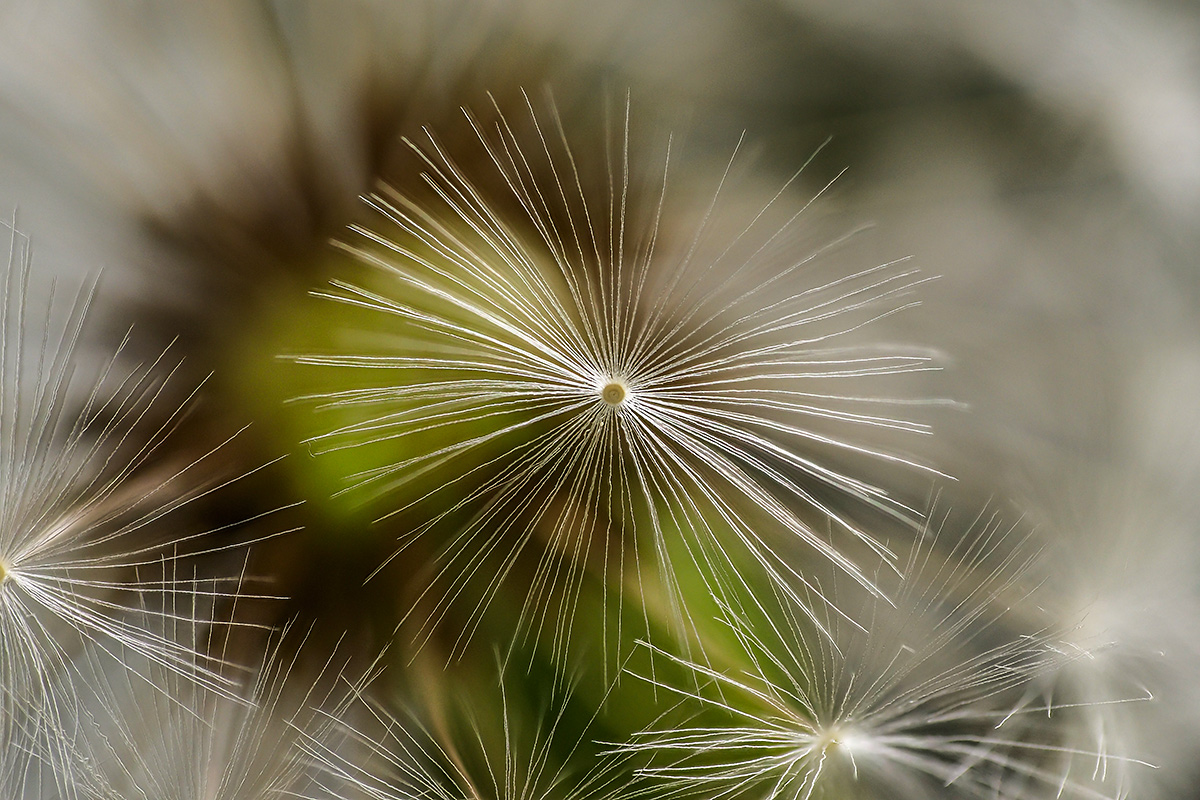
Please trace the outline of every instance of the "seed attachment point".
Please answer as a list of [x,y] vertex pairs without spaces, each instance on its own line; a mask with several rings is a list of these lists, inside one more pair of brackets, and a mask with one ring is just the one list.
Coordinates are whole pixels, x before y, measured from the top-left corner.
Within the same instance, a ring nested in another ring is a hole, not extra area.
[[611,406],[618,406],[628,397],[629,393],[628,387],[621,380],[611,379],[603,384],[600,390],[600,395],[604,402]]

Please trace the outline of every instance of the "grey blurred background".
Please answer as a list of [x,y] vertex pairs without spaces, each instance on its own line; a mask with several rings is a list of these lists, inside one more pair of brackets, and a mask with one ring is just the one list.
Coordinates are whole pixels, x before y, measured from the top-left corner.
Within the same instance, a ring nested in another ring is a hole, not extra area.
[[[550,88],[565,118],[629,91],[633,109],[680,133],[692,151],[722,162],[744,131],[762,184],[778,186],[830,136],[814,167],[813,185],[848,166],[825,202],[846,228],[869,223],[857,257],[881,262],[906,255],[932,276],[921,311],[886,322],[885,335],[938,349],[946,367],[923,391],[959,404],[940,408],[922,457],[958,478],[946,500],[970,508],[999,498],[1029,516],[1046,538],[1050,574],[1079,585],[1075,611],[1101,597],[1124,614],[1102,630],[1138,630],[1144,651],[1165,654],[1154,679],[1169,692],[1138,733],[1164,765],[1163,797],[1188,785],[1200,722],[1200,623],[1195,576],[1200,456],[1200,7],[1186,2],[874,0],[676,1],[207,0],[196,4],[116,0],[68,3],[7,1],[0,10],[0,209],[14,212],[37,249],[37,280],[74,280],[103,268],[93,345],[102,353],[133,322],[150,351],[175,337],[197,376],[216,369],[215,415],[254,418],[251,363],[262,355],[260,319],[320,283],[328,272],[328,240],[361,213],[356,197],[394,168],[399,135],[460,120],[460,108]],[[262,459],[287,435],[259,422]]]

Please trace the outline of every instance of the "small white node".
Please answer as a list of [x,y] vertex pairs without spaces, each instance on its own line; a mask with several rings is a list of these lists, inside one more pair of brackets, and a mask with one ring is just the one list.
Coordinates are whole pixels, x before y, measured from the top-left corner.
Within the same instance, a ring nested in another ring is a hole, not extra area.
[[624,383],[617,380],[611,380],[603,385],[600,392],[601,398],[608,404],[612,406],[618,406],[625,400],[628,395],[628,389]]

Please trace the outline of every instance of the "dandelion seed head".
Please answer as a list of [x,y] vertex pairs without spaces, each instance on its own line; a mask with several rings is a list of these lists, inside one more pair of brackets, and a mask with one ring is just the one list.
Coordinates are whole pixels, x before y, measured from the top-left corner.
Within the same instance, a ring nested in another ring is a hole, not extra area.
[[[826,561],[878,594],[870,573],[895,555],[865,527],[866,517],[913,518],[905,501],[862,479],[848,465],[861,458],[880,459],[935,474],[930,466],[860,440],[857,435],[929,434],[929,424],[908,418],[909,409],[931,401],[899,399],[873,381],[938,368],[929,350],[863,340],[864,328],[912,306],[924,277],[902,260],[827,274],[819,256],[842,245],[851,233],[816,246],[797,234],[798,220],[826,189],[795,199],[800,172],[773,193],[751,198],[732,187],[740,141],[719,173],[708,173],[711,199],[697,209],[695,193],[674,187],[679,158],[669,139],[647,168],[632,153],[628,103],[622,120],[609,109],[599,148],[578,146],[551,100],[544,111],[527,98],[520,114],[465,115],[475,137],[471,150],[451,152],[431,130],[407,143],[418,176],[364,197],[382,225],[353,225],[340,246],[372,271],[358,283],[339,279],[317,296],[366,311],[355,334],[384,346],[373,352],[297,355],[298,363],[345,369],[346,383],[336,390],[307,396],[343,421],[308,440],[315,453],[372,447],[389,455],[348,477],[348,489],[390,501],[381,515],[411,522],[400,547],[434,551],[434,577],[421,591],[427,617],[415,639],[423,643],[461,598],[474,599],[459,645],[469,641],[504,577],[528,576],[529,591],[519,619],[520,636],[544,635],[562,657],[572,636],[572,608],[589,580],[651,602],[666,618],[651,620],[645,602],[636,625],[664,625],[685,638],[695,633],[680,587],[705,580],[708,599],[752,567],[789,592],[806,581],[801,564]],[[617,629],[625,612],[617,608],[600,628]]]
[[[1044,542],[1037,574],[1038,589],[1022,611],[1033,625],[1049,625],[1064,630],[1054,648],[1047,652],[1045,670],[1014,704],[1014,714],[1003,728],[1014,733],[1027,729],[1064,746],[1051,768],[1079,777],[1105,796],[1152,798],[1177,796],[1195,762],[1196,710],[1200,705],[1191,668],[1198,656],[1194,507],[1190,482],[1145,468],[1145,460],[1122,452],[1120,458],[1075,455],[1053,462],[1054,474],[1026,490],[1023,502]],[[1132,755],[1153,762],[1157,769],[1147,769],[1127,757]],[[1030,714],[1028,708],[1052,706],[1053,714]]]
[[704,718],[660,720],[618,750],[652,757],[640,774],[663,782],[663,797],[690,797],[697,786],[717,787],[719,797],[758,787],[764,796],[809,800],[820,797],[873,796],[924,798],[931,796],[1012,798],[1050,795],[1097,798],[1114,796],[1093,786],[1091,775],[1054,763],[1062,758],[1109,771],[1147,769],[1152,766],[1124,752],[1047,736],[1045,719],[1078,710],[1039,693],[1040,679],[1051,669],[1050,656],[1062,650],[1056,631],[1013,634],[1002,624],[1012,593],[1029,591],[1021,582],[1035,558],[1003,544],[1012,531],[994,516],[943,553],[934,530],[913,549],[893,605],[873,599],[874,610],[861,615],[867,628],[831,622],[832,643],[814,635],[789,601],[750,599],[741,608],[725,608],[729,624],[745,648],[743,665],[733,671],[667,656],[694,673],[695,682],[684,685],[642,675],[661,688],[698,703]]
[[[0,797],[24,796],[9,790],[9,780],[20,780],[26,760],[37,759],[62,782],[78,772],[84,748],[78,712],[102,690],[81,669],[76,657],[105,662],[121,680],[134,681],[127,668],[132,659],[144,659],[179,682],[224,698],[234,685],[220,654],[199,654],[192,644],[170,635],[192,609],[177,606],[187,596],[202,604],[241,585],[237,577],[217,578],[205,586],[176,570],[184,559],[202,559],[249,545],[245,540],[208,544],[209,530],[194,513],[206,498],[235,480],[214,455],[224,442],[208,451],[172,447],[198,388],[177,403],[167,400],[176,385],[169,353],[133,364],[125,338],[102,359],[85,355],[87,312],[98,288],[94,280],[83,285],[71,302],[52,290],[43,298],[32,292],[32,248],[14,224],[0,223],[0,232],[9,231],[7,262],[0,260]],[[166,694],[165,684],[142,681],[148,691]]]

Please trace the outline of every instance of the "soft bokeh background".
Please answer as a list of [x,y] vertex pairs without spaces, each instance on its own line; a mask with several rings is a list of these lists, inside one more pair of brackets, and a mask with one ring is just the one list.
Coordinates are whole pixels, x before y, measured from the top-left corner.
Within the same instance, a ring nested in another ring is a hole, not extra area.
[[[698,161],[723,162],[744,130],[760,185],[777,187],[830,136],[807,179],[813,188],[846,166],[820,212],[847,230],[869,223],[852,256],[860,264],[907,256],[938,280],[926,288],[922,309],[887,321],[881,335],[938,349],[947,366],[920,391],[960,404],[939,406],[920,456],[960,480],[941,489],[941,504],[972,509],[997,501],[1037,525],[1063,618],[1085,618],[1101,638],[1134,639],[1137,658],[1107,668],[1161,696],[1136,724],[1139,749],[1163,765],[1164,797],[1188,785],[1200,728],[1200,622],[1196,576],[1200,491],[1200,8],[1181,2],[1003,2],[820,0],[649,2],[363,0],[7,2],[0,11],[0,209],[13,209],[37,249],[35,283],[53,275],[72,285],[103,269],[90,345],[103,354],[130,324],[148,354],[170,342],[195,380],[213,371],[197,425],[252,427],[236,452],[248,467],[293,451],[260,498],[264,508],[304,498],[306,533],[269,547],[268,570],[299,608],[338,619],[378,614],[378,630],[389,631],[395,593],[387,582],[360,583],[394,547],[361,505],[331,498],[339,470],[311,460],[298,440],[314,433],[288,400],[309,378],[281,367],[275,356],[309,347],[330,322],[305,294],[348,266],[327,242],[364,213],[356,198],[378,179],[405,180],[399,137],[427,125],[449,137],[464,135],[460,107],[520,106],[520,90],[551,91],[567,123],[586,124],[600,104],[630,95],[634,116],[677,134]],[[900,492],[928,492],[900,478]]]

